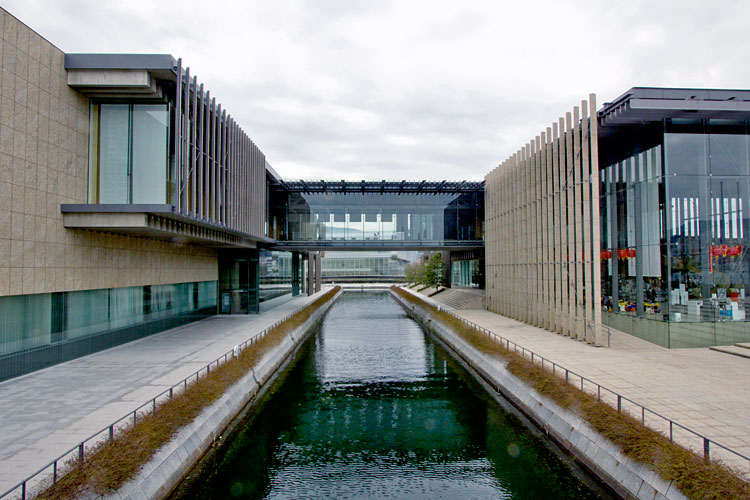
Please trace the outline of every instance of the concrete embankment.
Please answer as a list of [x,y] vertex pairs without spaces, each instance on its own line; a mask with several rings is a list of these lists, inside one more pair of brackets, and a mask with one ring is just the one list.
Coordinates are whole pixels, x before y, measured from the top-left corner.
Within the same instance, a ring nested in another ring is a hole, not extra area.
[[182,428],[170,442],[158,450],[149,462],[144,465],[138,475],[107,498],[124,500],[149,499],[161,499],[169,495],[182,479],[244,410],[255,403],[271,384],[274,377],[286,367],[343,291],[339,291],[336,295],[310,315],[307,321],[290,333],[273,349],[264,355],[254,367],[210,406],[203,410],[194,421]]
[[618,447],[592,429],[580,416],[560,406],[550,399],[539,394],[531,387],[508,371],[503,360],[486,355],[464,340],[425,308],[404,299],[392,292],[393,296],[404,308],[410,316],[422,325],[443,344],[481,380],[494,389],[523,413],[565,451],[571,455],[584,467],[623,499],[664,499],[677,500],[688,499],[673,484],[664,480],[645,465],[625,456]]

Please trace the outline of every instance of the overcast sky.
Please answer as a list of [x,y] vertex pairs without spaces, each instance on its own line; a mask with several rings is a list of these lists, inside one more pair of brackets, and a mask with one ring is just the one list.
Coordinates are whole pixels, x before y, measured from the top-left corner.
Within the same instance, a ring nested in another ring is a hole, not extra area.
[[290,179],[478,179],[593,91],[601,103],[617,97],[632,86],[661,86],[743,88],[750,86],[749,1],[590,1],[326,0],[204,1],[4,0],[2,6],[65,52],[169,53],[182,59],[258,145],[281,176]]

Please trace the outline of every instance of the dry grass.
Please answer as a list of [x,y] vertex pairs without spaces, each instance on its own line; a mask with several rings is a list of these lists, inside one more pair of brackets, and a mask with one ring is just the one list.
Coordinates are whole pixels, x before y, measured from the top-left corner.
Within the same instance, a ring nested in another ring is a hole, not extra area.
[[89,452],[90,456],[82,464],[75,461],[68,465],[72,468],[59,481],[35,497],[41,500],[78,498],[89,491],[99,495],[112,493],[137,474],[140,468],[144,464],[185,425],[193,421],[203,409],[209,406],[242,377],[268,352],[279,344],[288,334],[308,320],[311,314],[335,295],[341,287],[334,287],[285,322],[277,326],[257,341],[243,349],[239,356],[230,360],[188,386],[185,391],[157,406],[156,412],[142,416],[135,426],[131,426],[119,433],[114,440],[101,443]]
[[579,414],[600,434],[621,448],[626,455],[646,465],[667,481],[673,481],[683,494],[697,500],[750,500],[750,483],[742,480],[729,468],[717,462],[706,460],[655,431],[641,424],[638,420],[579,390],[541,366],[509,350],[480,331],[464,323],[448,313],[441,311],[404,290],[394,286],[393,290],[402,298],[429,310],[431,314],[479,350],[487,354],[505,359],[509,371],[526,382],[541,394],[552,399],[561,406]]

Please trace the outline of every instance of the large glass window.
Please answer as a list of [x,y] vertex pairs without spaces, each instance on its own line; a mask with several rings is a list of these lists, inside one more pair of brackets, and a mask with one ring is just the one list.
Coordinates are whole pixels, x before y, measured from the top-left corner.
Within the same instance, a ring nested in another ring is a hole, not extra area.
[[[288,193],[288,203],[281,202],[271,206],[271,218],[276,228],[283,226],[283,230],[275,229],[275,233],[283,240],[292,241],[413,241],[428,242],[469,241],[482,239],[483,198],[480,193],[340,193],[321,192],[300,193]],[[275,193],[275,198],[280,199],[279,193]]]
[[133,141],[132,156],[132,203],[166,203],[167,175],[167,144],[169,117],[166,105],[133,105],[132,118]]
[[[63,361],[158,331],[160,326],[151,322],[168,320],[176,324],[201,318],[216,312],[217,285],[214,281],[104,289],[0,297],[0,380],[40,368],[51,360]],[[18,361],[25,351],[36,352],[31,358]],[[110,332],[121,332],[114,335]]]
[[135,203],[162,204],[167,203],[167,195],[169,116],[167,104],[93,104],[92,109],[92,142],[90,164],[90,203]]
[[130,189],[130,138],[129,125],[130,105],[113,104],[100,106],[99,125],[99,153],[98,157],[99,173],[99,203],[129,203]]

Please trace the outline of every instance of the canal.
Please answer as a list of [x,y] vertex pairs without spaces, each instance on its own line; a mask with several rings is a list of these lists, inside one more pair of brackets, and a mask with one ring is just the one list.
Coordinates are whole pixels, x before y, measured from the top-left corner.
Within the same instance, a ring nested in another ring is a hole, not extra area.
[[345,293],[328,313],[323,325],[300,352],[298,359],[272,393],[217,452],[208,458],[174,496],[181,499],[216,498],[334,498],[338,499],[381,498],[433,499],[437,498],[568,499],[611,498],[509,407],[496,401],[409,317],[388,293]]

